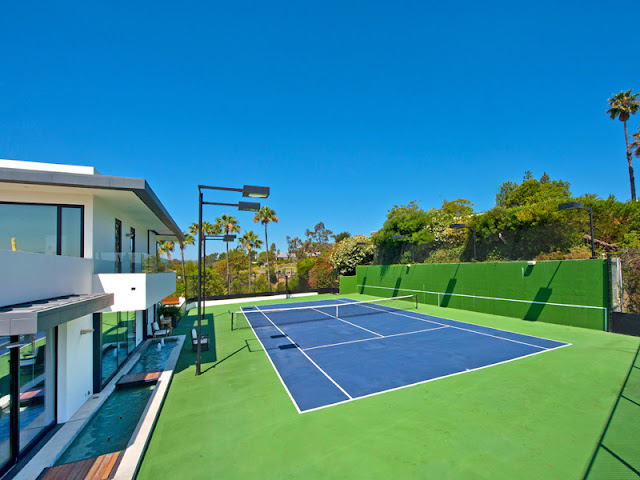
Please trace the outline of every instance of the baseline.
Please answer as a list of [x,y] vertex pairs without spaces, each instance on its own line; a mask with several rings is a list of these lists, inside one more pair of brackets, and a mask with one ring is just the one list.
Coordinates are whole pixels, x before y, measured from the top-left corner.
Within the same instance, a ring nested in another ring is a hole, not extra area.
[[[367,305],[362,304],[362,307],[378,310],[405,317],[442,325],[446,325],[459,330],[468,331],[477,334],[497,338],[503,340],[548,350],[551,348],[540,346],[540,345],[528,343],[495,335],[461,327],[438,322],[406,314],[401,313],[397,311],[385,310]],[[504,333],[512,333],[533,338],[550,341],[561,344],[570,345],[564,342],[560,342],[555,340],[547,339],[530,335],[504,331]],[[480,327],[498,331],[503,331],[495,328],[478,325]],[[450,321],[462,323],[467,323],[454,320],[450,320]],[[434,317],[443,320],[448,320],[440,317]],[[337,300],[342,301],[342,298]],[[475,325],[474,323],[469,325]]]

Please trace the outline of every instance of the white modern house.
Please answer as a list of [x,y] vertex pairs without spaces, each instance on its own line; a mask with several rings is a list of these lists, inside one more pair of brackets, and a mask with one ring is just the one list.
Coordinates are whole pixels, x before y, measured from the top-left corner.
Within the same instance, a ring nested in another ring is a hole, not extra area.
[[150,324],[156,319],[158,302],[175,291],[176,277],[157,256],[157,242],[165,240],[182,240],[182,232],[145,180],[101,175],[94,168],[7,160],[0,160],[0,383],[0,476],[4,473],[53,427],[68,420],[91,395],[100,391],[148,334]]

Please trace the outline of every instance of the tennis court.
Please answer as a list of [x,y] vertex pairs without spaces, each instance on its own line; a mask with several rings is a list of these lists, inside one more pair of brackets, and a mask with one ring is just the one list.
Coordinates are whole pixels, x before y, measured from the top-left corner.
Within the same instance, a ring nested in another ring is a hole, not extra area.
[[232,316],[232,328],[250,327],[265,351],[298,412],[302,413],[443,378],[489,367],[569,346],[567,343],[434,316],[418,312],[415,295],[360,302],[348,298],[246,307]]

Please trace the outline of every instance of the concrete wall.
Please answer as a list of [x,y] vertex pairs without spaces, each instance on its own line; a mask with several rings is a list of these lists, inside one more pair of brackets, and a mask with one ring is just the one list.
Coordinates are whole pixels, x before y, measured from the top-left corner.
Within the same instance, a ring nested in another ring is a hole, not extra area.
[[15,252],[0,250],[0,264],[3,272],[2,287],[0,291],[0,306],[3,306],[71,294],[87,294],[92,292],[92,283],[93,263],[91,259],[40,254],[25,252]]
[[114,303],[108,311],[132,311],[145,310],[174,292],[176,287],[176,275],[173,271],[166,273],[140,274],[99,274],[93,275],[93,293],[114,293]]
[[81,330],[93,328],[92,315],[88,315],[58,326],[58,422],[62,423],[67,421],[93,393],[93,334],[87,334],[81,335]]

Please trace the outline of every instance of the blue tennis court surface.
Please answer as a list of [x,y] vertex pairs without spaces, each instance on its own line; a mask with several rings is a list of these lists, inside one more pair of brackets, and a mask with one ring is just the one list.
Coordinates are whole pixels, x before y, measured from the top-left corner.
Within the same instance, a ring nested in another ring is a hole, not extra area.
[[[560,342],[437,317],[375,303],[344,305],[355,301],[348,299],[336,299],[275,305],[244,307],[243,312],[267,354],[297,409],[300,413],[356,399],[518,359],[569,345]],[[295,310],[302,306],[314,308]]]

